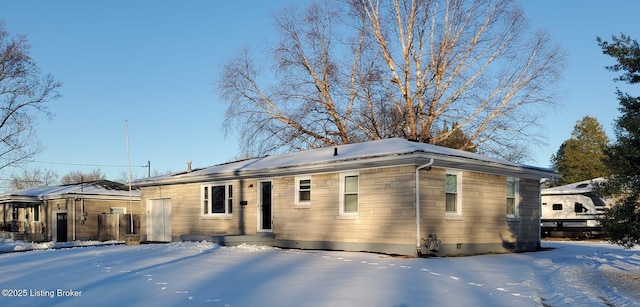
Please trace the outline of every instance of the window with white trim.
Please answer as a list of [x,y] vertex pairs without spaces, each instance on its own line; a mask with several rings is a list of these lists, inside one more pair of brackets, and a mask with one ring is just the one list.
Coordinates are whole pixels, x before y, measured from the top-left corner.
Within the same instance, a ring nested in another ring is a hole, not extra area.
[[357,215],[358,213],[359,179],[359,175],[356,171],[355,173],[342,173],[340,177],[341,179],[341,190],[340,213],[342,215]]
[[231,184],[216,184],[214,185],[203,185],[201,193],[202,214],[205,216],[217,216],[232,215],[232,209],[233,189]]
[[509,217],[518,217],[518,206],[519,182],[517,178],[508,178],[506,182],[506,215]]
[[296,206],[309,206],[311,203],[311,177],[295,177],[296,193]]
[[460,172],[451,171],[447,171],[445,175],[446,176],[445,181],[445,210],[446,214],[453,215],[461,215],[461,179]]

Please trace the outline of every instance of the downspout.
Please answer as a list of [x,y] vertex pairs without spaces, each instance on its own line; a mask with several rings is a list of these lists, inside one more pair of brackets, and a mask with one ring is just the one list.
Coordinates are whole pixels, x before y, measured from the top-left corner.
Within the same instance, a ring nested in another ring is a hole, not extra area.
[[541,250],[541,217],[542,205],[541,192],[542,188],[541,185],[543,183],[539,183],[538,188],[538,224],[537,230],[538,228],[537,251]]
[[421,243],[420,238],[421,238],[420,234],[421,224],[420,209],[421,211],[420,202],[420,180],[419,171],[424,168],[429,167],[434,164],[434,160],[432,157],[429,162],[421,166],[417,167],[415,171],[416,175],[416,179],[415,182],[416,186],[415,191],[415,195],[416,205],[415,203],[416,211],[416,246],[417,252],[420,257],[421,254]]

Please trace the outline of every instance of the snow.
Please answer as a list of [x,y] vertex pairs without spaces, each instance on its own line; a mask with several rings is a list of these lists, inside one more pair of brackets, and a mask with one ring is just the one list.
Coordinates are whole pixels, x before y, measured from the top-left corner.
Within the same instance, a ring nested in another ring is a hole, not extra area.
[[325,164],[386,157],[391,159],[397,156],[419,153],[423,153],[430,157],[481,164],[489,163],[499,167],[520,167],[527,169],[553,173],[553,170],[532,166],[519,164],[470,152],[423,143],[410,141],[400,138],[387,139],[348,144],[281,154],[219,164],[194,170],[190,172],[181,172],[136,180],[135,183],[154,182],[159,180],[187,178],[205,175],[224,174],[235,174],[239,172],[246,172]]
[[[133,246],[117,245],[91,246],[93,242],[85,242],[86,247],[36,250],[25,252],[0,254],[0,305],[53,305],[130,306],[134,305],[167,306],[436,306],[640,306],[640,248],[627,249],[601,242],[543,241],[544,252],[447,258],[406,258],[370,253],[285,249],[247,245],[226,247],[207,242],[181,242]],[[17,244],[0,240],[0,246]]]
[[[122,190],[105,187],[103,184],[97,183],[79,183],[77,184],[55,186],[45,186],[33,187],[15,191],[5,194],[0,195],[0,199],[5,200],[12,200],[17,197],[32,198],[32,201],[39,201],[45,198],[50,199],[64,197],[68,195],[75,195],[79,194],[86,195],[99,195],[122,196],[128,196],[130,192],[127,190]],[[137,190],[132,190],[131,193],[134,196],[139,197],[141,193]]]
[[27,251],[36,250],[55,249],[75,247],[97,246],[104,245],[124,244],[124,241],[84,241],[62,242],[47,242],[35,243],[31,242],[17,241],[10,239],[4,239],[0,238],[0,253],[15,252]]

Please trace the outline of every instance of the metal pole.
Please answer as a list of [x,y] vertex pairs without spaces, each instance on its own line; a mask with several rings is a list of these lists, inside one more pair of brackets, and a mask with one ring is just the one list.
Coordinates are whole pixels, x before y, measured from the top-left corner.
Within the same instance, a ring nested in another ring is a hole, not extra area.
[[133,234],[134,232],[133,218],[132,205],[132,192],[131,173],[130,152],[129,146],[128,125],[128,120],[125,120],[126,140],[127,149],[128,167],[128,172],[129,194],[129,198],[130,220],[130,233]]

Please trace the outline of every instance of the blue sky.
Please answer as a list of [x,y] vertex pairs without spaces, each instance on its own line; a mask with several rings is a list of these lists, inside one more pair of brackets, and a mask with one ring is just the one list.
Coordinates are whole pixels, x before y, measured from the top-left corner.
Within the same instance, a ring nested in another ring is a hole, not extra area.
[[[150,160],[152,170],[160,172],[185,170],[187,159],[192,161],[195,168],[229,161],[239,152],[235,136],[224,137],[221,127],[226,105],[221,102],[213,85],[222,64],[244,45],[260,48],[276,38],[272,21],[273,14],[290,5],[300,6],[311,1],[282,0],[278,1],[73,1],[7,1],[1,5],[0,16],[9,32],[26,34],[32,47],[31,54],[43,72],[52,74],[63,83],[62,98],[51,103],[48,108],[56,115],[51,121],[41,118],[38,122],[38,136],[46,149],[26,167],[51,169],[63,175],[73,170],[90,171],[99,167],[111,179],[117,179],[126,173],[127,158],[124,121],[128,121],[131,162],[134,177],[146,177],[147,169],[143,167]],[[548,111],[542,122],[548,145],[535,147],[532,164],[548,167],[550,157],[569,136],[576,121],[587,115],[596,117],[611,137],[613,120],[618,116],[614,78],[616,74],[606,71],[603,66],[613,64],[612,59],[602,54],[595,41],[596,35],[608,39],[613,34],[625,33],[640,40],[640,29],[634,21],[640,8],[640,2],[631,0],[605,2],[590,0],[570,1],[536,0],[520,2],[533,27],[545,29],[567,51],[568,63],[560,89],[563,95],[562,106]],[[19,169],[10,168],[0,172],[0,179],[6,179]]]

